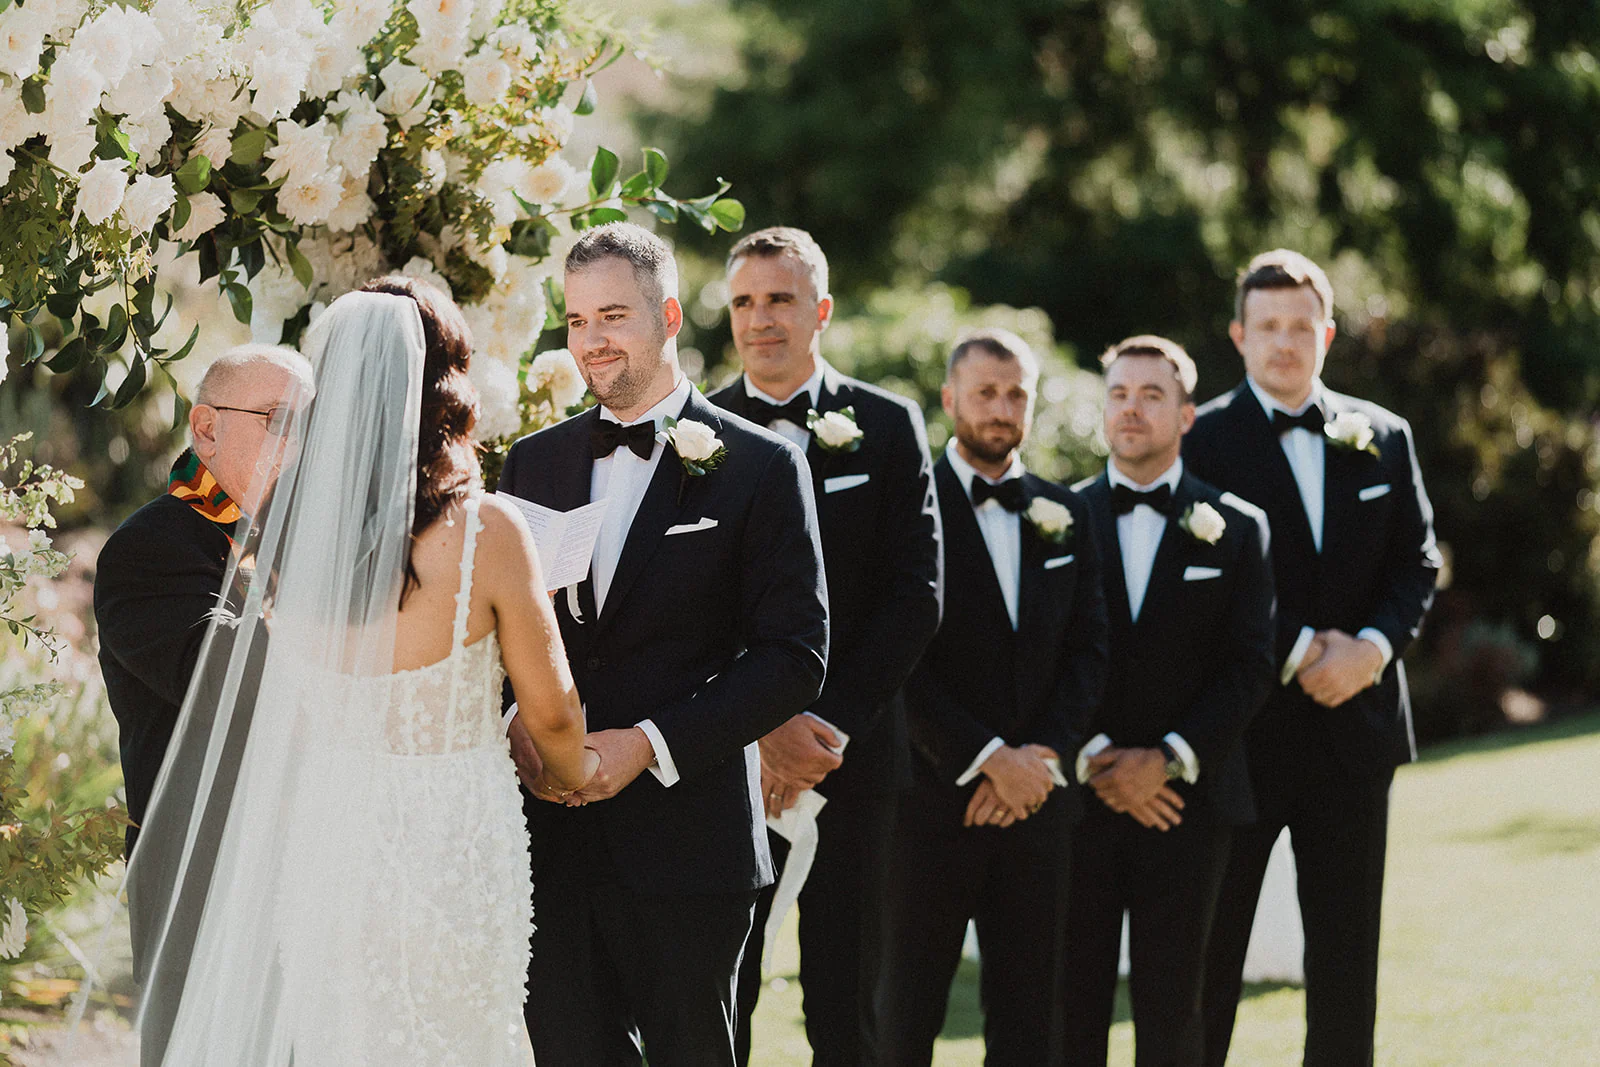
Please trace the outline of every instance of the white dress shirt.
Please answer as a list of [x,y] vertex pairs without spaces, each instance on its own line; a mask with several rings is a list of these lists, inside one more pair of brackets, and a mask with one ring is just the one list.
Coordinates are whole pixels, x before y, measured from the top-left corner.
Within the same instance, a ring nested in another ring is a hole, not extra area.
[[[1321,552],[1323,544],[1326,491],[1326,437],[1297,426],[1278,438],[1295,479],[1317,552]],[[1323,402],[1325,390],[1319,378],[1313,380],[1311,392],[1306,401],[1293,410],[1279,402],[1247,376],[1246,380],[1270,421],[1276,410],[1295,417]],[[1280,682],[1286,686],[1292,681],[1316,633],[1307,625],[1301,631],[1280,672]],[[1381,631],[1368,626],[1355,635],[1374,644],[1382,655],[1381,675],[1393,658],[1392,645]]]
[[[991,498],[973,510],[987,548],[1013,629],[1017,629],[1021,558],[1021,516],[1007,510],[996,500]],[[1025,469],[1018,455],[1000,479],[992,479],[982,475],[961,457],[953,442],[946,450],[945,454],[965,493],[970,505],[973,479],[980,478],[993,485],[1022,476]],[[996,735],[983,747],[970,765],[956,781],[957,786],[966,785],[979,774],[982,764],[1006,742]]]
[[[815,358],[813,372],[803,385],[784,398],[773,397],[754,385],[747,373],[743,377],[746,396],[780,407],[802,393],[809,394],[811,407],[815,409],[819,398],[823,378],[827,364],[821,358]],[[772,420],[768,428],[796,445],[804,452],[809,448],[811,434],[808,427],[797,425],[786,417]]]
[[[590,502],[605,499],[609,501],[592,557],[591,572],[597,612],[601,609],[613,578],[632,523],[666,446],[658,438],[648,460],[641,459],[626,446],[620,446],[609,456],[594,461],[591,477]],[[624,424],[607,409],[602,408],[599,418],[629,426],[654,421],[659,435],[665,418],[679,416],[687,402],[692,388],[687,378],[680,377],[672,392],[643,415]],[[673,786],[680,778],[664,736],[648,717],[635,725],[648,736],[657,760],[650,768],[663,786]]]
[[[1137,621],[1147,592],[1157,553],[1170,519],[1147,504],[1139,504],[1128,513],[1115,517],[1123,574],[1130,610],[1130,621]],[[1108,481],[1112,487],[1121,485],[1140,492],[1152,490],[1163,485],[1175,494],[1183,472],[1183,463],[1180,457],[1162,474],[1147,484],[1137,484],[1121,472],[1114,462],[1108,464]],[[1176,731],[1167,733],[1163,739],[1173,750],[1183,765],[1183,779],[1192,784],[1198,780],[1200,769],[1198,756]],[[1088,781],[1087,762],[1094,755],[1114,743],[1109,736],[1101,732],[1080,749],[1076,762],[1076,776],[1080,782]]]

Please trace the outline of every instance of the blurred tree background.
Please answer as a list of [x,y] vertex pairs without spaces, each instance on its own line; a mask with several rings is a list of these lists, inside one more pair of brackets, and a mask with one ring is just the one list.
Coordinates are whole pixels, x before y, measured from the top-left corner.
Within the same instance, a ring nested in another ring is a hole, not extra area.
[[[1557,703],[1585,700],[1600,686],[1600,496],[1595,409],[1600,370],[1600,6],[1537,0],[1282,0],[943,0],[731,0],[737,60],[714,75],[692,70],[641,125],[692,186],[727,176],[749,209],[749,228],[782,222],[809,228],[829,255],[842,328],[825,342],[832,359],[869,378],[884,377],[937,409],[938,359],[958,324],[1043,312],[1034,332],[1087,368],[1104,346],[1134,332],[1159,331],[1185,343],[1200,364],[1202,399],[1234,386],[1242,370],[1226,336],[1236,271],[1254,252],[1282,245],[1307,252],[1331,271],[1340,328],[1325,374],[1329,384],[1385,403],[1412,421],[1450,572],[1414,663],[1424,737],[1473,731],[1540,710],[1518,687]],[[1050,417],[1054,473],[1092,471],[1092,429],[1067,412]],[[697,342],[711,368],[729,357],[725,328],[704,320]],[[1046,401],[1082,409],[1085,379],[1070,374]],[[727,244],[700,243],[700,252],[719,258]]]

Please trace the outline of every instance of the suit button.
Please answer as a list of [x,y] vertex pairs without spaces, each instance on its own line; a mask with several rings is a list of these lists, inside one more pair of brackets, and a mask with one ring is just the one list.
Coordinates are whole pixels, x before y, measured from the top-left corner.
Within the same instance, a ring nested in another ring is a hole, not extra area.
[[597,656],[589,656],[586,661],[586,668],[591,671],[598,671],[603,665],[603,660]]

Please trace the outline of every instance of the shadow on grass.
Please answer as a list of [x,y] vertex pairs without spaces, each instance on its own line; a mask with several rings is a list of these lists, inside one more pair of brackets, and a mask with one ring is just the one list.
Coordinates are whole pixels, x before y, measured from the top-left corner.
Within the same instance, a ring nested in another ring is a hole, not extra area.
[[[941,1038],[950,1041],[983,1036],[983,1017],[979,984],[980,967],[977,962],[963,959],[952,986]],[[1113,1010],[1112,1025],[1132,1021],[1131,1002],[1127,980],[1121,980],[1118,984]],[[1245,984],[1240,1000],[1246,1000],[1286,990],[1297,990],[1301,987],[1287,983],[1266,982]]]
[[1527,745],[1564,740],[1600,732],[1600,712],[1586,712],[1531,726],[1507,728],[1490,735],[1433,743],[1422,749],[1419,754],[1419,763],[1432,763],[1470,754],[1485,754]]
[[1535,813],[1508,820],[1493,828],[1478,832],[1457,835],[1453,840],[1469,843],[1493,843],[1506,845],[1525,855],[1580,854],[1600,847],[1600,822],[1545,813]]

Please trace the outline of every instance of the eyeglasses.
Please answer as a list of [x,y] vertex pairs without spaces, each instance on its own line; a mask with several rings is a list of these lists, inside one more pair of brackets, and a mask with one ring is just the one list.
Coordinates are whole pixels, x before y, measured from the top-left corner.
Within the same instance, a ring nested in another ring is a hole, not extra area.
[[207,405],[217,410],[241,412],[266,418],[266,429],[276,436],[284,436],[288,429],[289,422],[295,413],[294,409],[285,407],[275,407],[264,411],[221,405]]

